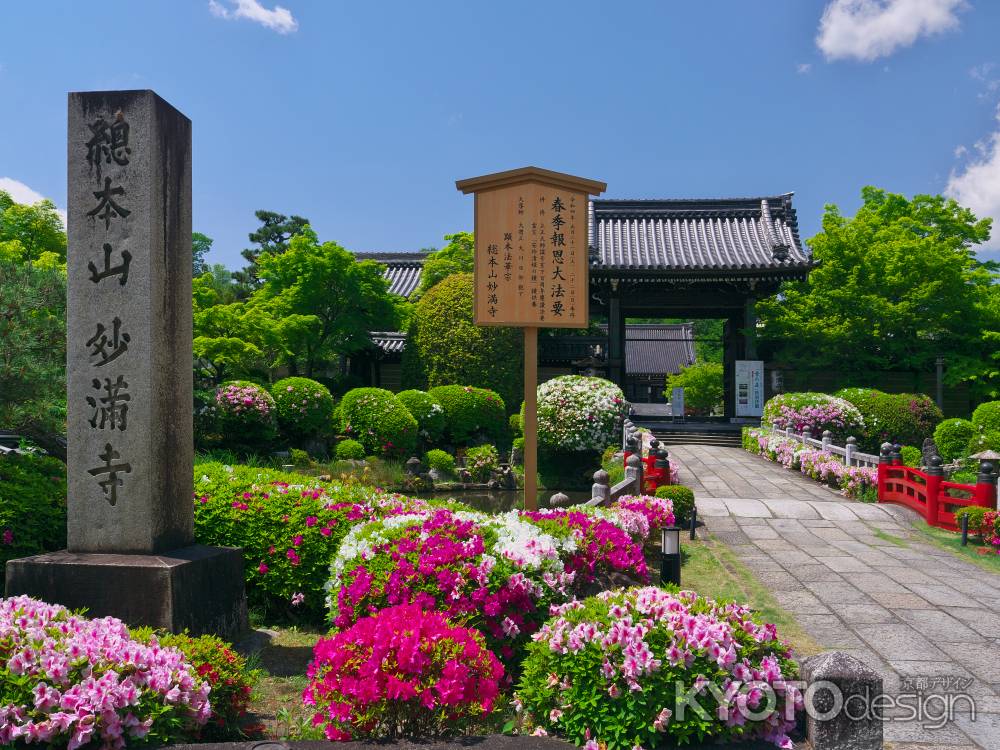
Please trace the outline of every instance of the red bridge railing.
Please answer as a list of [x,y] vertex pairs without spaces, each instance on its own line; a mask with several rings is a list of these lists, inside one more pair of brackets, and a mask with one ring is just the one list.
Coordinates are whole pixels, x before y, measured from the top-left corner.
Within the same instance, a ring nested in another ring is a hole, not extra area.
[[995,510],[997,506],[997,477],[991,464],[982,461],[976,484],[964,484],[945,481],[940,457],[932,456],[926,471],[903,465],[901,457],[887,444],[882,447],[878,469],[878,501],[901,504],[919,513],[929,525],[950,530],[958,530],[955,514],[961,507],[978,506]]

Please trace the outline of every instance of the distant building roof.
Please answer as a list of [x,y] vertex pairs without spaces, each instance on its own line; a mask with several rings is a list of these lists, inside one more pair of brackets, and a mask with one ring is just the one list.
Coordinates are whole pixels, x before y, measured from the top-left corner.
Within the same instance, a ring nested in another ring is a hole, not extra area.
[[369,332],[374,345],[381,349],[384,354],[401,354],[405,345],[406,334],[402,332]]
[[812,265],[811,257],[803,248],[798,235],[797,218],[789,194],[758,198],[640,200],[593,200],[590,206],[591,238],[595,246],[591,258],[591,272],[674,272],[680,274],[712,272],[764,272],[775,275],[804,275]]
[[625,352],[626,356],[626,370],[627,374],[662,376],[666,374],[674,374],[695,361],[692,322],[679,324],[630,324],[626,326]]
[[423,263],[429,253],[422,252],[359,252],[354,254],[360,260],[374,260],[387,266],[384,275],[390,282],[389,292],[405,297],[409,297],[419,286]]

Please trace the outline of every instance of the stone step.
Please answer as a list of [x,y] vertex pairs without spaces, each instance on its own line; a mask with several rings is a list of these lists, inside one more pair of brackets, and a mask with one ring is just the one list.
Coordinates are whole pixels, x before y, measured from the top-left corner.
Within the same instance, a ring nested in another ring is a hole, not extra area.
[[740,433],[701,432],[660,431],[653,430],[651,434],[663,445],[680,445],[687,444],[706,445],[724,447],[740,447],[742,443]]

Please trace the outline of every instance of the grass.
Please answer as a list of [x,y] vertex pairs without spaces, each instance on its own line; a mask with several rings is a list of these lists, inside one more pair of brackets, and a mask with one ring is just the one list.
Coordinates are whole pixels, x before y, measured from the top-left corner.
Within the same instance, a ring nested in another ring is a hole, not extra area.
[[994,548],[990,547],[988,554],[980,554],[976,550],[983,545],[978,545],[971,541],[967,546],[961,546],[961,533],[953,532],[926,525],[922,522],[917,522],[914,526],[917,535],[927,542],[937,547],[948,551],[986,570],[996,573],[1000,573],[1000,555],[995,553]]
[[694,590],[700,595],[718,600],[731,600],[746,604],[758,612],[763,619],[776,625],[780,636],[789,642],[795,653],[799,658],[821,652],[822,648],[807,634],[790,613],[781,608],[770,592],[730,550],[702,529],[696,541],[690,541],[685,537],[682,544],[682,567],[681,574],[682,588]]
[[877,529],[873,529],[873,535],[877,538],[890,543],[896,546],[905,548],[909,546],[909,542],[907,539],[893,535],[876,528]]
[[256,655],[255,666],[264,672],[253,693],[250,711],[264,726],[264,736],[294,739],[321,739],[320,735],[310,725],[312,710],[302,703],[302,693],[308,683],[306,672],[315,644],[325,633],[324,629],[317,627],[293,627],[270,627],[266,631],[271,641]]

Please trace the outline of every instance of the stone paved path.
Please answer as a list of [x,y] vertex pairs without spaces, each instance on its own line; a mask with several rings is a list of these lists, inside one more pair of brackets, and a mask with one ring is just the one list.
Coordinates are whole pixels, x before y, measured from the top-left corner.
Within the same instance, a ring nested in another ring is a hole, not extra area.
[[[680,472],[680,481],[694,489],[699,514],[715,537],[729,546],[822,647],[850,652],[882,674],[887,694],[914,693],[919,680],[939,678],[938,687],[924,687],[924,693],[941,692],[941,677],[972,681],[966,690],[976,702],[975,720],[963,701],[953,720],[934,730],[935,721],[893,721],[885,723],[886,746],[898,750],[964,750],[968,748],[1000,749],[1000,577],[923,541],[912,528],[918,517],[902,507],[851,502],[812,480],[736,448],[687,445],[670,447],[671,460]],[[941,706],[931,700],[927,710],[939,713]],[[902,542],[880,537],[880,533],[907,540]]]

